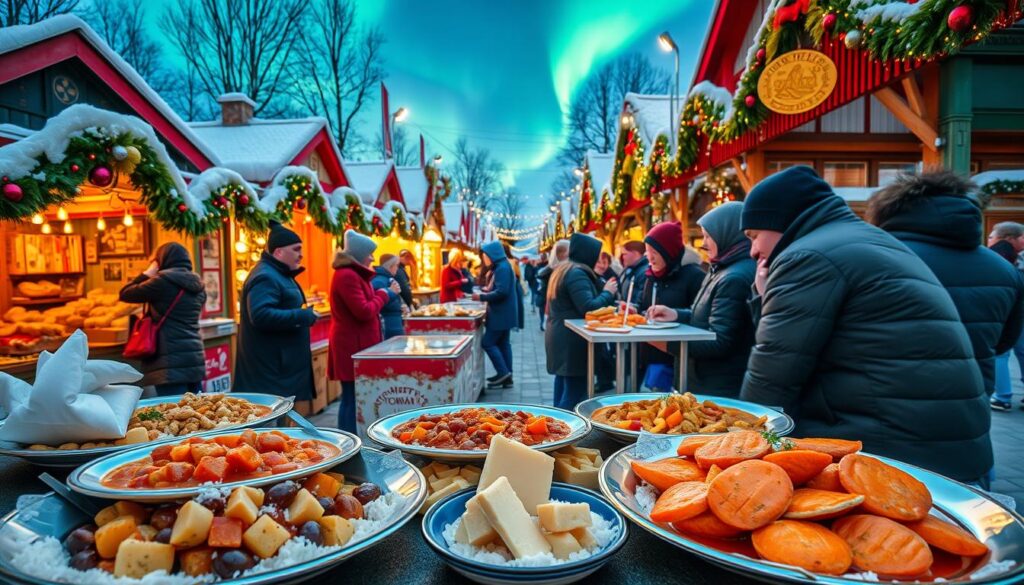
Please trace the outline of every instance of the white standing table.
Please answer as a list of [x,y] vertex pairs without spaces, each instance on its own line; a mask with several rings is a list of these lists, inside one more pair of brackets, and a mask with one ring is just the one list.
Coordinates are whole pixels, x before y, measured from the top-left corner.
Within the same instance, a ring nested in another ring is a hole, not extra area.
[[656,342],[680,342],[680,362],[678,386],[677,391],[682,392],[686,391],[687,379],[687,346],[689,341],[708,341],[716,339],[716,333],[682,324],[677,327],[668,329],[647,329],[634,327],[629,333],[610,333],[591,330],[585,327],[585,319],[573,319],[564,321],[567,327],[585,339],[588,343],[587,360],[588,397],[592,398],[594,394],[594,344],[610,343],[615,345],[616,361],[616,393],[625,392],[625,376],[624,349],[626,345],[633,346],[631,353],[631,385],[636,386],[636,345],[641,343]]

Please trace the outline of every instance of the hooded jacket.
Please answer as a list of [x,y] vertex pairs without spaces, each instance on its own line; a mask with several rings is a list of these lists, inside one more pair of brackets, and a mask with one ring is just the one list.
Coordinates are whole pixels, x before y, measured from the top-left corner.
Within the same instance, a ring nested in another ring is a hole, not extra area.
[[995,252],[980,245],[982,234],[982,220],[980,208],[967,197],[937,196],[921,198],[886,220],[879,226],[904,243],[928,265],[949,293],[968,332],[973,350],[984,380],[986,392],[990,395],[994,392],[995,356],[1010,350],[1020,336],[1024,317],[1024,279],[1018,271]]
[[266,393],[282,396],[294,396],[298,400],[311,400],[316,392],[313,383],[310,328],[318,319],[311,308],[303,308],[305,297],[301,288],[294,280],[304,269],[293,270],[265,251],[244,283],[240,299],[241,309],[234,391]]
[[639,304],[646,288],[647,274],[650,265],[647,257],[644,255],[632,266],[624,268],[620,278],[619,287],[617,297],[624,301],[628,300],[625,298],[628,294],[631,282],[633,286],[633,296],[627,301],[639,306]]
[[[600,278],[593,270],[601,252],[601,242],[595,238],[582,234],[574,234],[570,240],[569,262],[572,262],[560,279],[553,297],[548,304],[548,325],[545,332],[545,347],[547,359],[547,370],[549,374],[561,376],[585,376],[587,372],[587,343],[582,337],[567,328],[564,322],[568,319],[583,319],[586,312],[614,304],[613,294],[601,290]],[[564,270],[561,265],[554,270]]]
[[351,255],[338,250],[332,265],[335,270],[332,280],[330,292],[332,318],[330,332],[328,375],[330,379],[346,382],[355,381],[353,355],[382,341],[380,317],[382,309],[393,299],[398,300],[397,296],[385,289],[374,290],[371,282],[375,274],[372,269],[358,262]]
[[[701,256],[687,245],[679,262],[670,268],[660,278],[649,270],[644,285],[644,289],[640,299],[640,309],[641,313],[651,306],[652,300],[660,305],[679,308],[690,308],[706,275],[700,266]],[[676,360],[672,354],[678,354],[679,343],[669,343],[668,348],[671,353],[664,352],[648,344],[639,344],[638,357],[639,371],[643,372],[650,364],[671,364]],[[654,287],[657,287],[657,295],[654,297]]]
[[483,245],[480,251],[492,261],[491,276],[491,289],[480,294],[480,300],[487,303],[486,316],[488,329],[496,331],[510,330],[517,327],[519,322],[519,312],[518,307],[520,299],[516,290],[517,285],[516,278],[511,265],[500,242],[492,241]]
[[390,283],[395,280],[392,274],[384,266],[377,266],[374,270],[375,273],[370,283],[376,292],[382,290],[388,293],[389,300],[382,308],[380,314],[384,327],[384,334],[400,335],[404,331],[402,310],[403,302],[400,296],[392,293],[388,290]]
[[992,468],[993,458],[989,435],[990,409],[969,337],[949,295],[926,264],[893,236],[858,219],[839,196],[831,196],[809,206],[790,223],[768,260],[769,270],[764,296],[751,301],[757,320],[755,341],[739,398],[784,408],[798,423],[793,436],[828,437],[862,440],[866,452],[887,456],[964,481],[976,480]]
[[[159,270],[156,276],[151,279],[142,273],[120,290],[119,297],[123,302],[148,304],[149,313],[155,324],[166,314],[166,318],[158,333],[157,355],[141,361],[141,371],[145,374],[140,384],[149,385],[201,383],[205,376],[205,359],[204,346],[199,330],[199,322],[206,297],[203,283],[200,277],[192,271],[192,263],[188,251],[180,244],[166,244],[157,249],[156,260]],[[181,297],[171,310],[170,306],[180,291]]]

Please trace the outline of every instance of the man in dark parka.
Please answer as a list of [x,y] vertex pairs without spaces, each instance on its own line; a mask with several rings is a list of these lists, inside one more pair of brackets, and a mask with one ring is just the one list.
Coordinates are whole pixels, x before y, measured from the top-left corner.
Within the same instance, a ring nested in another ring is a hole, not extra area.
[[755,341],[741,391],[741,399],[782,407],[798,422],[794,435],[862,440],[866,452],[892,457],[963,481],[980,482],[993,465],[988,401],[969,337],[949,294],[924,262],[891,235],[860,220],[810,167],[796,166],[762,180],[745,199],[741,225],[752,242],[751,254],[758,262],[752,311],[757,321]]

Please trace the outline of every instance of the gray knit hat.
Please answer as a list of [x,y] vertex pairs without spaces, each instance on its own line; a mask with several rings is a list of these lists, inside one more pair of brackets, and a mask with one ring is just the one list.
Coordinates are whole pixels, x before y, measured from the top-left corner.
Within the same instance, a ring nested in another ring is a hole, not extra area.
[[367,257],[374,253],[378,245],[372,239],[349,228],[344,235],[344,243],[343,252],[351,256],[358,262],[363,263]]

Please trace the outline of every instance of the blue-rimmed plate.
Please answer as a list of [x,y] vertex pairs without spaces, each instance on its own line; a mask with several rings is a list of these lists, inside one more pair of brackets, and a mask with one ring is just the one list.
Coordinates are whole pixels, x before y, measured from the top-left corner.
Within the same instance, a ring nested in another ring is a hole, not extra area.
[[[607,434],[617,441],[624,443],[635,443],[642,432],[623,429],[593,419],[595,412],[602,408],[620,406],[626,402],[661,399],[670,394],[664,393],[627,393],[596,397],[579,403],[575,409],[576,413],[590,422],[593,427]],[[695,394],[695,398],[701,402],[708,400],[720,406],[743,411],[756,417],[767,416],[766,429],[774,432],[781,437],[793,431],[795,424],[791,417],[782,412],[759,404],[723,397]],[[669,437],[676,437],[685,435],[658,435]]]
[[[887,458],[875,457],[908,473],[926,485],[933,497],[933,513],[966,529],[989,547],[990,553],[957,573],[946,577],[947,582],[998,585],[1021,583],[1024,578],[1024,519],[982,492],[929,471]],[[635,524],[669,543],[726,569],[764,581],[835,585],[845,585],[866,580],[813,573],[800,568],[760,560],[750,556],[717,548],[706,541],[692,539],[666,526],[650,521],[648,512],[635,496],[638,480],[632,471],[630,462],[637,459],[650,461],[676,456],[676,448],[682,440],[681,436],[642,440],[636,445],[625,447],[606,460],[599,475],[602,492],[616,508]],[[885,578],[885,583],[910,584],[918,581],[891,581]]]
[[[254,393],[227,393],[230,397],[244,399],[254,404],[265,406],[271,409],[267,414],[251,421],[236,423],[201,432],[178,436],[168,436],[151,442],[89,449],[61,450],[29,450],[26,445],[4,441],[0,441],[0,454],[21,458],[35,465],[46,467],[76,467],[95,459],[144,445],[150,447],[195,436],[203,436],[225,430],[264,426],[287,414],[294,406],[294,398]],[[167,403],[176,403],[181,399],[181,395],[142,399],[137,403],[136,410]]]
[[[316,429],[316,434],[301,428],[274,429],[294,439],[325,441],[338,449],[339,453],[316,463],[290,472],[232,482],[176,488],[144,489],[114,488],[103,485],[102,479],[121,466],[148,457],[153,447],[148,444],[134,449],[110,455],[77,468],[67,478],[68,487],[80,493],[100,498],[139,501],[165,501],[191,497],[208,487],[232,488],[242,485],[256,487],[278,483],[285,480],[303,477],[331,468],[349,459],[359,452],[361,441],[356,435],[335,429]],[[212,439],[218,436],[237,434],[237,429],[204,435],[204,439]]]
[[417,419],[422,415],[442,415],[470,408],[477,408],[516,411],[521,410],[531,415],[549,417],[567,424],[571,432],[562,439],[531,445],[533,449],[548,452],[578,442],[590,432],[591,426],[588,420],[570,411],[552,407],[537,405],[502,403],[474,403],[472,404],[452,404],[415,409],[393,414],[375,421],[366,430],[367,437],[378,444],[407,453],[431,459],[455,462],[468,462],[483,461],[489,453],[487,449],[470,450],[442,449],[416,444],[405,444],[392,435],[392,431],[405,422]]
[[447,526],[457,521],[465,511],[466,501],[475,495],[476,487],[464,489],[443,499],[429,509],[422,520],[422,531],[427,544],[436,551],[451,568],[471,580],[488,585],[522,583],[553,585],[571,583],[585,578],[603,566],[627,542],[628,528],[622,515],[596,493],[587,489],[565,483],[552,483],[550,499],[570,503],[588,503],[592,512],[609,521],[615,534],[603,548],[588,558],[545,567],[511,567],[489,564],[465,557],[449,549],[443,534]]
[[[357,541],[351,541],[342,549],[321,557],[272,571],[243,578],[216,581],[220,583],[235,585],[262,585],[299,583],[335,568],[344,561],[385,540],[414,517],[426,496],[426,482],[422,474],[412,465],[395,455],[385,454],[372,448],[363,448],[359,455],[333,468],[332,471],[343,473],[348,481],[359,483],[372,482],[380,487],[383,494],[398,493],[404,498],[391,517],[385,520],[377,530]],[[13,564],[12,559],[28,543],[43,537],[53,537],[62,542],[72,530],[92,522],[91,518],[51,492],[35,502],[5,516],[0,522],[0,581],[37,585],[60,585],[55,581],[49,580],[52,572],[46,565],[40,566],[39,572],[31,574]],[[344,581],[344,574],[336,574],[332,581]]]

